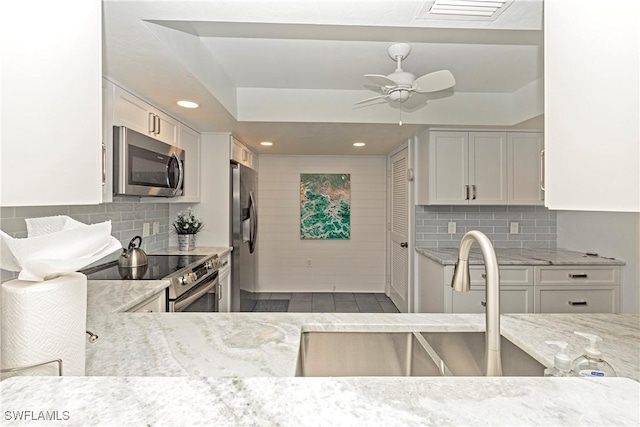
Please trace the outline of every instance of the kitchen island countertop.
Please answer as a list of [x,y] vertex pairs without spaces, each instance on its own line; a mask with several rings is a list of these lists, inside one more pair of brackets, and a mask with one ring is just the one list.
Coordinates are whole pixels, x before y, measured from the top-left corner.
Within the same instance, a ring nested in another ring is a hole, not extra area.
[[566,340],[569,344],[567,354],[578,357],[586,343],[573,334],[574,330],[600,334],[605,340],[601,347],[605,357],[623,378],[586,379],[574,378],[475,378],[409,377],[295,378],[301,331],[484,331],[484,315],[474,314],[214,313],[124,313],[127,307],[109,301],[111,292],[89,285],[89,301],[102,300],[102,306],[89,306],[89,327],[101,337],[96,343],[87,345],[87,377],[12,377],[0,383],[3,425],[29,424],[16,420],[21,411],[60,411],[67,411],[68,420],[57,421],[56,425],[319,425],[475,425],[482,424],[505,425],[639,425],[640,392],[640,314],[506,314],[501,316],[501,333],[546,366],[552,366],[554,350],[545,344],[544,340]]

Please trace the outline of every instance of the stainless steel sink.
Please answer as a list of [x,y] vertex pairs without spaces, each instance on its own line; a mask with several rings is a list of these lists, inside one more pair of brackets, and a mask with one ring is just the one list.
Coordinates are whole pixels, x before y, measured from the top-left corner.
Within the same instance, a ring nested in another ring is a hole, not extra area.
[[[427,332],[423,333],[403,332],[302,332],[296,375],[313,377],[322,376],[484,376],[485,332]],[[503,376],[542,376],[545,366],[505,338],[501,337]]]

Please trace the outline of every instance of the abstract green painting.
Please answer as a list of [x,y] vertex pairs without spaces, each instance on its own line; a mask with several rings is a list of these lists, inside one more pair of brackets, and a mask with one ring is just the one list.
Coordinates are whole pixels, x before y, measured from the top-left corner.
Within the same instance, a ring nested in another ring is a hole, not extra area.
[[350,239],[350,174],[301,174],[300,185],[300,239]]

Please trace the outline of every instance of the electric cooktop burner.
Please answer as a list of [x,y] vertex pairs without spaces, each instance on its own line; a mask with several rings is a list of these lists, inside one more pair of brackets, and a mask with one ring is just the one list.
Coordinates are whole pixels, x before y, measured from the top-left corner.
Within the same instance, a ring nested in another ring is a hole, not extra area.
[[119,268],[116,261],[79,271],[87,275],[87,280],[128,280],[132,279],[139,280],[157,280],[165,278],[173,273],[186,267],[206,257],[205,255],[147,255],[148,263],[146,271],[141,277],[131,277],[131,269],[127,268]]

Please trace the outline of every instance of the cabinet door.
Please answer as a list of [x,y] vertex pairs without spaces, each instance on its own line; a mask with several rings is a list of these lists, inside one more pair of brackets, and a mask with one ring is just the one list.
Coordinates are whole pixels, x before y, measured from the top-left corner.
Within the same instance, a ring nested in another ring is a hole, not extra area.
[[156,124],[156,128],[155,135],[150,135],[161,141],[171,145],[178,145],[178,122],[169,116],[161,112],[155,110],[150,113],[155,115],[157,120]]
[[96,204],[102,201],[101,144],[101,70],[101,2],[96,0],[63,0],[47,2],[24,1],[5,1],[0,4],[0,43],[2,102],[0,121],[2,125],[2,145],[0,167],[0,206],[27,206]]
[[507,133],[508,177],[508,204],[513,205],[539,205],[543,204],[543,196],[541,188],[541,154],[543,147],[543,134],[531,132]]
[[450,205],[468,204],[468,186],[469,148],[467,132],[431,132],[429,146],[429,191],[431,204]]
[[177,145],[178,137],[178,122],[174,119],[166,114],[159,111],[141,99],[121,88],[116,86],[114,105],[114,125],[127,127],[171,145]]
[[113,198],[113,125],[115,85],[104,78],[102,81],[102,157],[103,182],[102,191],[102,203],[111,203]]
[[470,189],[469,204],[494,205],[507,204],[507,145],[505,132],[469,132],[469,183]]
[[544,24],[545,146],[545,205],[551,209],[568,210],[640,212],[640,129],[638,56],[640,35],[638,20],[640,13],[640,1],[610,0],[605,3],[597,0],[544,1]]
[[200,152],[200,134],[194,131],[183,124],[179,124],[179,146],[185,150],[185,173],[184,192],[183,196],[177,198],[175,202],[191,203],[200,201],[200,163],[201,159]]
[[137,97],[117,86],[115,89],[114,112],[114,126],[124,126],[149,136],[153,136],[151,123],[153,119],[150,115],[149,105]]

